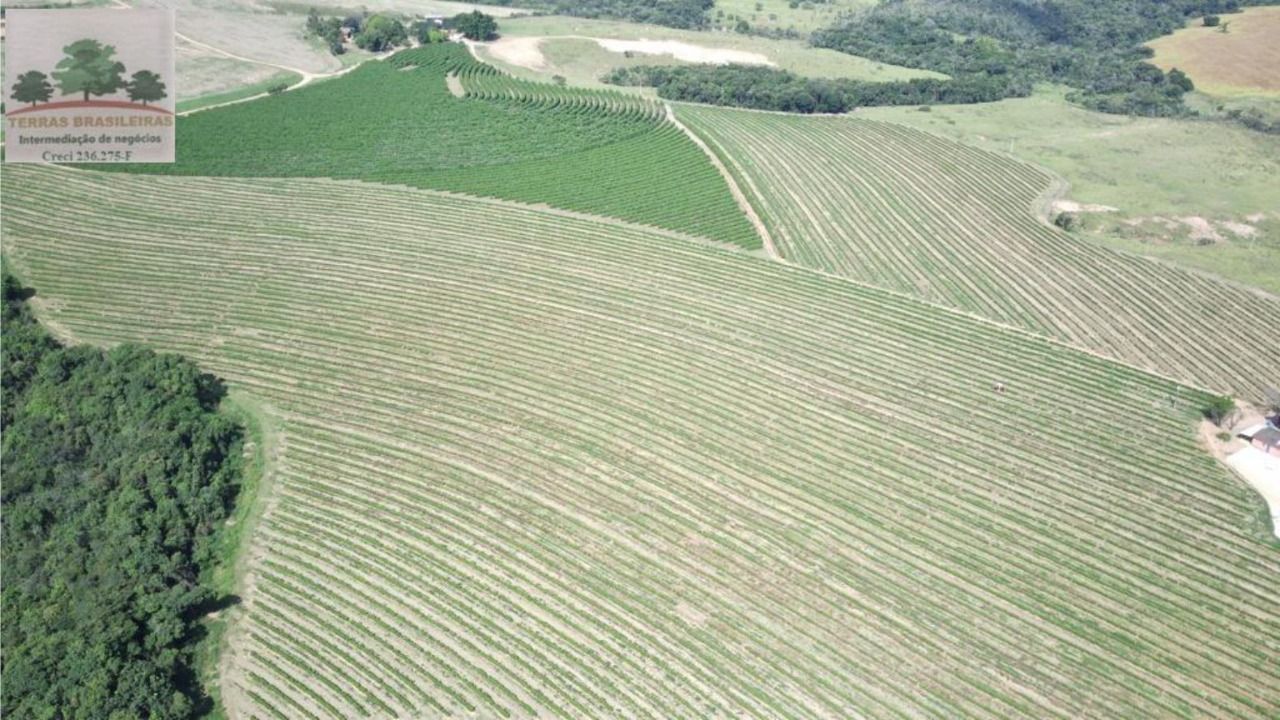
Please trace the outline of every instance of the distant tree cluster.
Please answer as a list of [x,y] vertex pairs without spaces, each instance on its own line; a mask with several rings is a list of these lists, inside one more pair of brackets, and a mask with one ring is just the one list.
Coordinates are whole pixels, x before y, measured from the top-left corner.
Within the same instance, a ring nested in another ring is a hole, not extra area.
[[605,81],[613,84],[657,87],[659,96],[666,99],[801,113],[842,113],[862,106],[953,104],[991,101],[1015,95],[1028,95],[1032,89],[1028,81],[1014,88],[1008,85],[1018,80],[1012,76],[982,77],[974,76],[957,79],[917,79],[893,82],[868,82],[845,79],[805,78],[786,71],[760,66],[732,65],[689,65],[685,66],[637,66],[617,69],[605,76]]
[[333,56],[345,53],[343,26],[342,20],[336,17],[322,17],[317,9],[313,8],[309,11],[306,23],[306,28],[308,33],[324,42]]
[[1239,10],[1239,0],[976,0],[960,3],[943,0],[888,0],[813,35],[814,44],[898,65],[939,71],[955,78],[1012,77],[1016,79],[1003,85],[1015,94],[1030,83],[1049,80],[1074,87],[1071,100],[1104,112],[1159,116],[1186,113],[1181,96],[1193,87],[1182,72],[1165,73],[1146,62],[1152,53],[1142,43],[1185,26],[1188,17]]
[[369,17],[354,35],[354,41],[359,48],[374,52],[382,52],[400,45],[407,44],[409,36],[405,24],[398,19],[387,15],[380,14]]
[[127,345],[110,350],[59,346],[32,317],[22,288],[6,273],[3,278],[3,371],[0,429],[4,466],[2,502],[2,672],[0,698],[6,718],[191,718],[208,711],[209,702],[195,679],[192,647],[199,634],[194,621],[215,599],[201,580],[214,561],[214,542],[239,489],[241,428],[215,412],[221,385],[182,358]]
[[613,19],[691,29],[705,29],[709,26],[708,12],[714,5],[714,0],[495,0],[487,4],[525,8],[555,14],[591,18]]
[[420,20],[413,23],[410,28],[410,33],[417,41],[421,45],[445,42],[447,39],[446,31],[432,21],[428,20]]
[[340,55],[346,52],[345,45],[348,39],[358,47],[373,52],[381,52],[409,44],[410,31],[401,18],[387,14],[368,14],[364,13],[349,15],[344,18],[320,16],[318,9],[313,8],[309,11],[306,23],[307,32],[323,41],[333,55]]
[[460,32],[468,39],[478,41],[485,41],[493,39],[497,36],[498,27],[494,18],[478,11],[456,15],[447,22],[446,26]]

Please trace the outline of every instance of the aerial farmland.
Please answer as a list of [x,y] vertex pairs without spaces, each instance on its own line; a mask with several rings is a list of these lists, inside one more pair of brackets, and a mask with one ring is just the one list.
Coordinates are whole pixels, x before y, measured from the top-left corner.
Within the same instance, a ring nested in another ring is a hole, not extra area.
[[[253,1],[117,0],[59,13],[174,10],[173,71],[138,72],[127,43],[77,47],[46,73],[6,34],[6,119],[0,221],[3,262],[3,659],[0,707],[8,717],[285,719],[488,718],[1240,718],[1280,718],[1280,183],[1280,147],[1256,38],[1276,10],[1203,2],[787,2],[515,0],[504,6],[394,0],[358,7]],[[7,162],[39,118],[66,111],[69,89],[113,112],[172,117],[173,162],[136,162],[121,154],[79,155],[80,162]],[[1246,109],[1231,79],[1255,89]]]

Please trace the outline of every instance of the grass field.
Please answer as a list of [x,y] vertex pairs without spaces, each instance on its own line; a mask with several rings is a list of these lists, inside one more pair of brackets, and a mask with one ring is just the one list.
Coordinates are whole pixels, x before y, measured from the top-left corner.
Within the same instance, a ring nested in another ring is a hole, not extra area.
[[279,432],[272,490],[250,560],[242,630],[223,673],[224,696],[244,717],[345,718],[368,716],[583,717],[1273,717],[1280,712],[1280,680],[1272,663],[1280,637],[1270,585],[1280,561],[1256,520],[1257,500],[1195,444],[1196,391],[1025,334],[843,280],[637,227],[408,188],[328,180],[157,177],[6,166],[3,251],[38,294],[42,317],[87,343],[139,342],[184,353],[275,411]]
[[[1114,212],[1085,214],[1085,238],[1200,269],[1280,294],[1280,189],[1274,179],[1280,175],[1280,138],[1221,122],[1123,117],[1092,112],[1065,102],[1060,91],[1044,88],[1029,98],[966,106],[936,106],[928,113],[911,108],[871,108],[859,110],[857,116],[909,125],[989,150],[1010,154],[1050,169],[1070,182],[1070,199],[1116,208]],[[1202,245],[1192,238],[1194,217],[1211,223],[1218,240]],[[1231,226],[1252,227],[1252,237],[1237,236]]]
[[170,7],[176,11],[177,32],[186,37],[254,61],[280,66],[275,69],[290,68],[313,73],[330,72],[341,68],[341,63],[322,44],[312,42],[305,34],[306,6],[300,6],[298,13],[284,14],[265,7],[253,0],[127,0],[132,7]]
[[177,41],[176,46],[177,97],[179,105],[209,96],[230,94],[247,87],[256,87],[273,80],[285,72],[277,68],[266,65],[235,60],[183,41]]
[[1173,266],[1093,245],[1051,227],[1032,213],[1054,186],[1055,177],[1034,166],[896,124],[845,117],[804,117],[680,104],[676,115],[710,139],[753,193],[782,256],[797,263],[907,293],[1050,336],[1190,382],[1256,399],[1280,374],[1280,299]]
[[303,79],[301,75],[282,71],[267,75],[264,79],[226,91],[200,95],[186,100],[180,100],[177,104],[177,112],[185,112],[223,103],[231,102],[255,96],[266,92],[273,87],[295,85]]
[[[261,177],[327,177],[364,179],[541,203],[653,225],[756,248],[761,242],[738,208],[727,186],[700,149],[651,105],[642,111],[629,98],[618,112],[594,101],[604,95],[578,89],[544,101],[456,98],[447,89],[445,72],[492,71],[475,63],[461,45],[447,44],[406,51],[385,62],[371,62],[343,76],[260,101],[210,110],[179,121],[177,160],[175,164],[117,166],[112,170],[189,175]],[[582,101],[565,98],[565,94],[579,93]]]
[[799,2],[795,8],[791,7],[791,0],[717,0],[711,13],[714,23],[719,27],[731,29],[738,18],[745,19],[753,28],[791,30],[806,33],[833,25],[842,14],[876,4],[873,0],[828,0],[824,2]]
[[544,80],[559,74],[574,83],[589,86],[598,85],[598,78],[613,68],[637,64],[673,64],[677,62],[669,56],[634,53],[632,58],[600,49],[590,38],[626,40],[673,40],[713,49],[726,49],[759,54],[783,69],[810,77],[838,77],[868,80],[897,80],[918,77],[943,77],[937,73],[893,66],[830,50],[814,48],[799,40],[775,40],[723,32],[699,32],[648,25],[557,16],[511,18],[500,22],[499,32],[506,38],[548,38],[542,42],[545,67],[533,69],[502,61],[482,46],[480,51],[485,59],[518,76]]
[[1214,96],[1228,97],[1255,95],[1280,97],[1280,10],[1280,6],[1245,8],[1242,12],[1220,16],[1227,32],[1218,27],[1206,27],[1197,19],[1186,28],[1148,43],[1155,53],[1152,63],[1166,70],[1177,67],[1189,75],[1198,89]]

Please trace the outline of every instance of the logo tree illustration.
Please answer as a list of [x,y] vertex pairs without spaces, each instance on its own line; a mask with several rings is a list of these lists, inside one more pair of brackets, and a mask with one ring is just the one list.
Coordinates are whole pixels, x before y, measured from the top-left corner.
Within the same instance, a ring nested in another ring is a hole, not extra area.
[[133,74],[127,86],[128,95],[131,100],[140,101],[145,105],[149,102],[160,100],[166,97],[165,86],[158,74],[148,70],[142,70]]
[[34,69],[19,76],[17,82],[12,86],[13,92],[10,97],[20,102],[29,103],[33,106],[39,102],[47,102],[52,98],[53,88],[45,74]]
[[81,39],[63,48],[66,55],[57,65],[53,75],[63,95],[82,93],[85,101],[89,100],[91,95],[101,96],[111,94],[127,86],[121,75],[125,72],[125,65],[113,59],[115,48],[92,39]]

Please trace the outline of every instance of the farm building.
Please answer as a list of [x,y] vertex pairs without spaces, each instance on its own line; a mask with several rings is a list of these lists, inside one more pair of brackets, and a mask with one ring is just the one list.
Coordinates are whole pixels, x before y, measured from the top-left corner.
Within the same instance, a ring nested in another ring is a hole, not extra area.
[[1268,454],[1280,457],[1280,429],[1269,422],[1264,422],[1249,427],[1239,432],[1238,436],[1247,440],[1255,447]]

